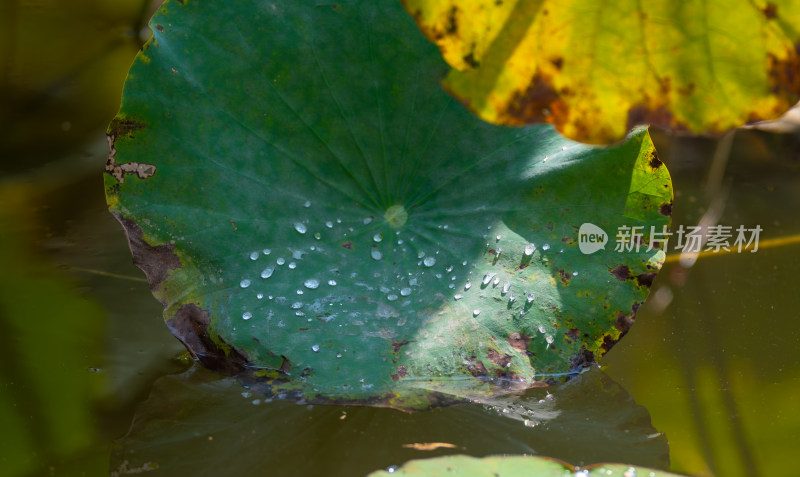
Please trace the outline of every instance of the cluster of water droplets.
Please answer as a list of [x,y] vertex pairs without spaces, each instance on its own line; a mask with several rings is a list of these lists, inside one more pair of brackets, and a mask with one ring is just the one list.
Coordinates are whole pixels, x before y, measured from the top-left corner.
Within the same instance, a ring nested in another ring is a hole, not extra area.
[[[608,477],[616,475],[622,477],[637,477],[638,473],[636,467],[629,467],[621,473],[616,473],[610,469],[606,469],[602,468],[592,470],[580,469],[575,470],[574,477]],[[650,477],[655,477],[656,473],[651,471],[646,474]]]
[[[294,329],[310,329],[322,326],[352,327],[365,325],[378,320],[395,320],[388,327],[403,326],[414,313],[415,307],[431,297],[421,292],[435,283],[447,281],[449,289],[455,289],[459,270],[468,267],[465,260],[460,267],[445,264],[444,254],[427,240],[424,244],[413,234],[385,226],[386,222],[367,214],[361,217],[331,218],[319,221],[303,218],[288,222],[289,232],[282,235],[291,237],[290,246],[264,243],[265,247],[244,252],[247,259],[238,284],[244,293],[232,294],[229,310],[238,310],[230,317],[234,332],[242,324],[280,333],[280,328],[291,334]],[[347,349],[330,349],[330,343],[319,341],[308,346],[315,353],[330,353],[338,359],[347,355]],[[310,208],[312,204],[307,201],[303,207]]]
[[[512,241],[501,234],[484,234],[491,271],[464,260],[455,260],[456,250],[441,250],[433,243],[403,229],[387,227],[386,222],[366,213],[360,217],[332,217],[322,220],[299,218],[285,224],[286,236],[293,237],[290,244],[265,243],[263,248],[244,252],[245,259],[238,285],[245,293],[233,294],[230,305],[232,326],[259,326],[274,333],[291,333],[298,328],[309,329],[328,326],[343,327],[363,326],[379,320],[389,328],[402,327],[419,310],[431,305],[435,295],[441,296],[446,287],[448,296],[476,320],[495,319],[497,312],[525,317],[537,298],[516,275],[499,261],[500,254],[524,261],[543,258],[541,253],[550,249],[550,245],[520,244],[517,237]],[[310,351],[342,358],[348,354],[345,349],[331,349],[331,341],[319,338],[308,344]],[[539,329],[549,347],[555,340],[541,324]],[[482,307],[499,300],[506,303],[505,307]],[[332,336],[336,333],[316,333],[308,336]],[[440,224],[439,229],[448,230],[448,224]],[[508,242],[507,252],[503,252],[503,244]],[[310,208],[311,202],[304,202],[303,207]]]

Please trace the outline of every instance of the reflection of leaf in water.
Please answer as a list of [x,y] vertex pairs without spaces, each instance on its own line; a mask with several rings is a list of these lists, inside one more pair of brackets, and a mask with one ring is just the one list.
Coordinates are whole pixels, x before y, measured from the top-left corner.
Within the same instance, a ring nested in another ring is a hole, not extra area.
[[[669,464],[666,439],[650,426],[648,413],[598,369],[594,369],[561,386],[529,390],[523,395],[505,398],[490,405],[466,404],[413,413],[368,407],[310,406],[275,400],[268,403],[254,393],[243,390],[235,379],[219,377],[198,365],[181,374],[166,376],[157,381],[149,398],[139,407],[129,434],[118,441],[111,459],[111,468],[116,469],[126,461],[129,469],[146,464],[159,467],[147,475],[173,475],[216,476],[223,467],[229,474],[258,475],[268,469],[271,475],[361,475],[420,457],[421,451],[401,447],[408,443],[452,443],[457,449],[441,448],[423,453],[432,456],[449,455],[462,453],[477,456],[496,454],[528,454],[549,455],[578,465],[601,461],[620,461],[632,464],[663,468]],[[524,418],[539,423],[532,428],[523,424]],[[498,413],[516,417],[512,419],[498,418]]]

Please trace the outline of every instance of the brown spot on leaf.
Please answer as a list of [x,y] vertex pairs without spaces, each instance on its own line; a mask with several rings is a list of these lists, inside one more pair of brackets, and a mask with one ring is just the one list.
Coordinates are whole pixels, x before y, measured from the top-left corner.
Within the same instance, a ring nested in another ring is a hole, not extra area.
[[514,332],[508,336],[506,341],[516,350],[523,354],[527,354],[528,346],[531,340],[531,337],[524,334],[518,332]]
[[348,249],[348,250],[352,250],[353,243],[350,241],[346,241],[341,244],[342,247]]
[[791,105],[796,99],[797,94],[800,94],[800,42],[792,49],[785,52],[784,58],[779,58],[771,53],[768,56],[768,62],[769,82],[773,93],[780,96],[781,99],[790,101],[786,106],[776,113],[781,113]]
[[651,150],[649,153],[649,158],[648,162],[649,166],[653,169],[657,169],[663,165],[662,161],[660,159],[657,154],[656,150]]
[[467,370],[472,376],[477,377],[484,377],[487,375],[487,371],[485,367],[482,362],[478,361],[467,366]]
[[[133,259],[133,263],[145,273],[151,291],[157,292],[171,270],[179,269],[183,266],[175,252],[175,248],[173,244],[151,245],[144,239],[144,232],[135,221],[124,217],[116,212],[111,213],[120,222],[126,234]],[[162,299],[163,305],[167,305]]]
[[505,113],[508,117],[508,123],[512,125],[521,125],[532,122],[561,123],[567,120],[568,107],[551,83],[549,78],[543,77],[537,74],[523,93],[518,90],[512,98]]
[[565,337],[571,339],[569,340],[575,341],[579,338],[580,334],[580,331],[576,328],[571,328],[565,333]]
[[446,32],[451,35],[455,33],[458,29],[458,23],[457,19],[458,9],[456,6],[452,6],[448,14],[447,21],[445,28]]
[[470,53],[469,53],[462,58],[466,64],[473,68],[477,68],[480,66],[480,62],[476,59],[474,55],[474,51],[470,51]]
[[392,341],[392,344],[393,350],[396,354],[400,349],[401,347],[406,345],[410,343],[408,340],[404,340],[400,342]]
[[619,281],[625,281],[631,277],[631,271],[629,267],[625,265],[620,265],[611,270],[611,274]]
[[626,335],[635,321],[636,314],[641,305],[639,302],[635,302],[632,306],[630,314],[619,313],[616,319],[614,326],[620,333],[616,339],[609,335],[603,336],[603,341],[598,352],[597,358],[601,357],[611,349],[618,341],[620,339]]
[[281,355],[282,361],[281,365],[278,370],[279,373],[286,375],[290,375],[291,371],[291,364],[288,358],[283,355]]
[[506,354],[501,354],[497,351],[493,349],[489,349],[487,352],[487,356],[495,365],[504,370],[507,367],[511,360],[511,356]]
[[652,109],[639,105],[631,108],[628,112],[627,125],[627,130],[639,125],[651,124],[669,128],[676,131],[685,132],[689,131],[687,127],[676,119],[668,107],[662,105],[654,109]]
[[130,118],[117,116],[112,119],[112,120],[107,129],[107,135],[115,138],[124,137],[130,138],[133,137],[133,132],[144,128],[147,124]]
[[658,272],[646,272],[637,276],[637,280],[639,287],[644,286],[650,288]]
[[635,314],[627,315],[620,313],[617,318],[614,324],[614,327],[621,332],[620,337],[624,336],[628,332],[630,328],[635,322]]
[[618,340],[617,339],[613,339],[610,335],[606,335],[603,339],[603,343],[601,344],[600,349],[602,353],[600,354],[604,355],[609,351]]
[[578,353],[570,359],[570,371],[578,371],[588,365],[593,365],[596,361],[594,353],[586,349],[582,346]]
[[665,216],[670,217],[672,214],[672,203],[671,201],[660,205],[659,209],[659,213]]
[[392,381],[397,381],[407,375],[407,367],[402,365],[397,367],[397,372],[391,376]]
[[209,312],[200,308],[194,303],[183,304],[178,310],[173,318],[167,320],[166,324],[174,336],[179,339],[194,357],[204,366],[216,372],[230,376],[237,376],[246,370],[249,363],[244,354],[226,344],[218,337],[213,337],[209,334],[208,329],[210,323]]
[[159,31],[159,32],[163,32],[164,31],[164,27],[161,25],[155,25],[155,29]]
[[772,2],[768,2],[761,10],[765,17],[769,20],[775,19],[778,15],[777,11],[778,7]]

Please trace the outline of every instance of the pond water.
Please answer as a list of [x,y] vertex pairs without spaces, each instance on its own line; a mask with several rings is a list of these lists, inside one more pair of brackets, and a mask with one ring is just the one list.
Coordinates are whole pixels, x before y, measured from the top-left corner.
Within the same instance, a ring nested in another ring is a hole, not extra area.
[[[362,475],[412,459],[459,453],[481,456],[502,453],[550,455],[577,464],[616,460],[695,475],[792,475],[795,440],[800,433],[800,359],[794,348],[800,341],[794,274],[800,261],[800,151],[797,136],[738,131],[728,153],[717,140],[668,136],[654,130],[654,141],[674,180],[673,230],[698,224],[704,217],[722,225],[762,228],[758,252],[707,254],[688,266],[672,251],[633,327],[595,369],[559,388],[533,390],[520,398],[409,414],[387,409],[317,406],[264,400],[232,381],[220,378],[179,357],[185,351],[163,325],[160,309],[130,258],[124,234],[105,208],[101,172],[106,156],[105,125],[117,109],[122,81],[137,47],[139,27],[149,2],[120,1],[113,7],[63,7],[10,1],[4,16],[0,92],[9,107],[0,112],[0,320],[0,464],[4,475],[200,475],[227,475],[230,470],[268,475]],[[433,451],[414,448],[417,443],[446,443]],[[77,52],[58,38],[69,38],[86,46]]]

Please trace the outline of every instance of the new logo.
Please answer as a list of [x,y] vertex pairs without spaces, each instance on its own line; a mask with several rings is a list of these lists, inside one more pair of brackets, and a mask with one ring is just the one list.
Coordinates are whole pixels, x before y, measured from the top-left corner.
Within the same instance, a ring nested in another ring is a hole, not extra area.
[[608,241],[608,236],[604,230],[597,226],[591,223],[585,223],[580,226],[578,241],[580,251],[584,254],[591,254],[596,252],[601,249],[604,249]]

